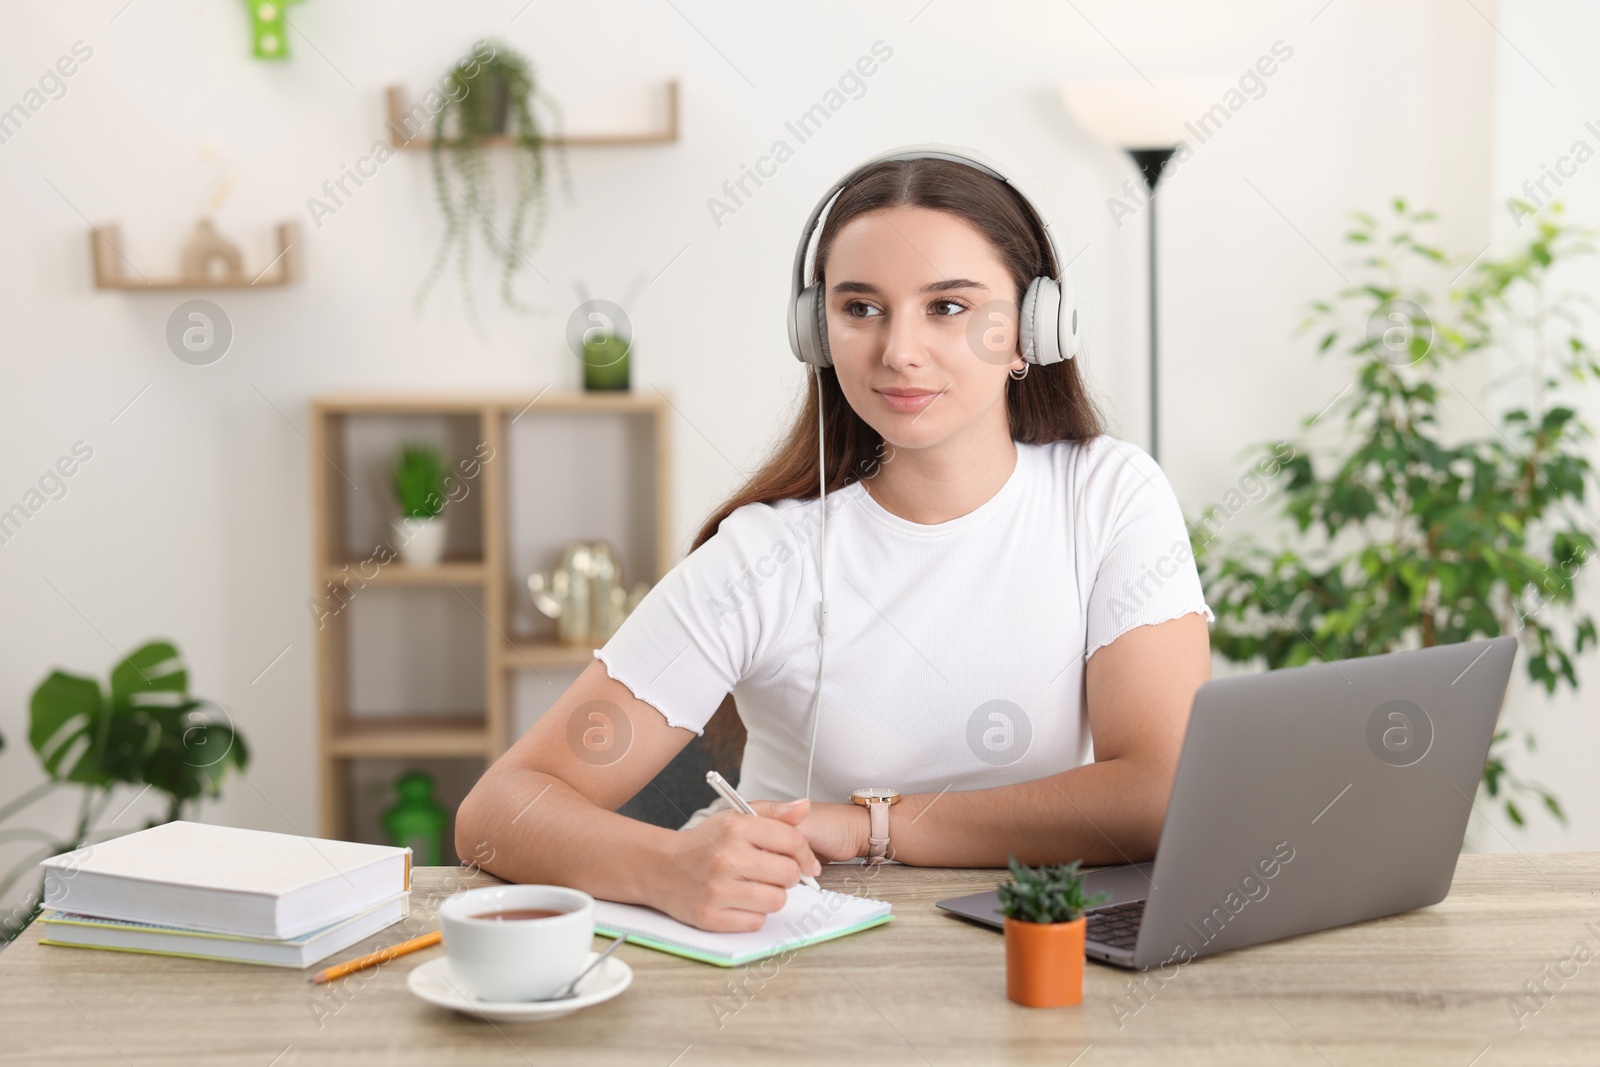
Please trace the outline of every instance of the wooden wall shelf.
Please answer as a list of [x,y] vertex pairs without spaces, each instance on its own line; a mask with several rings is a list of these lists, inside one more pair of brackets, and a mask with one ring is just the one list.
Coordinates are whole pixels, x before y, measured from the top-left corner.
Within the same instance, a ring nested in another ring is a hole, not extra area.
[[[675,78],[666,82],[667,118],[665,128],[659,130],[614,134],[569,134],[544,138],[544,144],[574,147],[627,146],[673,143],[679,139],[679,83]],[[394,139],[393,148],[420,151],[432,150],[433,140],[424,130],[410,131],[404,121],[406,110],[403,89],[399,86],[390,86],[386,92],[387,125]],[[486,139],[487,146],[506,146],[512,139],[503,135]],[[425,128],[431,129],[434,115],[428,114]],[[456,143],[448,140],[446,146]]]
[[[629,580],[659,581],[676,561],[670,527],[669,399],[661,394],[563,392],[550,389],[524,393],[340,394],[314,399],[310,421],[315,556],[313,603],[321,606],[315,637],[317,650],[321,835],[355,840],[358,778],[391,774],[382,761],[398,760],[439,767],[439,760],[470,760],[486,767],[512,743],[511,690],[519,675],[530,670],[579,671],[595,660],[592,647],[559,644],[554,638],[519,635],[513,621],[514,598],[528,597],[516,551],[559,553],[563,512],[584,515],[585,498],[617,492],[618,508],[638,546],[627,559]],[[395,560],[381,565],[356,558],[381,521],[366,493],[385,493],[350,456],[364,448],[365,464],[389,433],[401,433],[413,418],[423,425],[449,423],[457,443],[470,439],[489,445],[471,493],[455,505],[479,508],[476,546],[459,542],[438,568],[418,570]],[[352,672],[351,619],[371,596],[391,613],[442,595],[471,597],[462,613],[481,629],[483,696],[466,704],[473,709],[439,715],[439,704],[416,708],[414,714],[361,714]],[[530,521],[524,496],[512,497],[514,472],[519,495],[529,493],[527,449],[556,447],[547,462],[568,465],[573,454],[625,440],[629,466],[612,481],[586,472],[576,480],[541,482],[549,491]],[[333,592],[347,578],[351,598],[340,608]],[[441,795],[437,799],[452,812],[461,798]],[[343,472],[353,474],[363,490],[352,489]],[[362,592],[371,584],[387,588],[381,595]],[[591,428],[587,416],[605,417]],[[574,517],[569,527],[592,521]]]
[[117,224],[109,223],[91,229],[90,238],[95,286],[99,289],[133,291],[161,291],[191,289],[238,289],[278,287],[288,285],[298,277],[298,254],[294,251],[298,238],[298,224],[291,220],[276,226],[278,255],[258,273],[247,271],[224,277],[163,277],[147,278],[137,273],[130,275],[124,273],[125,260],[120,251],[120,232]]

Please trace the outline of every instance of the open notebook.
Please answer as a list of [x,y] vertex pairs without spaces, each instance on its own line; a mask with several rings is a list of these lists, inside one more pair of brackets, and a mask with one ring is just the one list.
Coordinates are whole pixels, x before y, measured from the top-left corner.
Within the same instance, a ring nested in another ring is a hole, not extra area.
[[650,907],[595,900],[595,933],[609,937],[626,936],[630,942],[719,966],[732,967],[771,956],[795,947],[818,943],[886,923],[892,918],[890,902],[826,890],[813,890],[801,884],[790,888],[786,907],[769,914],[759,931],[729,933],[708,932],[692,927]]

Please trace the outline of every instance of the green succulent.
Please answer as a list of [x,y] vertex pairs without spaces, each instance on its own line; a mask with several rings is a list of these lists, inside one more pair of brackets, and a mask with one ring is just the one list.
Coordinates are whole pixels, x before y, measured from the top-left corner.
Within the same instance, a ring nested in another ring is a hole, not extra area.
[[1035,923],[1063,923],[1078,920],[1087,910],[1105,902],[1110,894],[1104,891],[1089,898],[1085,893],[1082,876],[1078,873],[1081,861],[1077,860],[1061,865],[1043,865],[1037,869],[1022,864],[1013,856],[1007,861],[1014,880],[999,885],[998,890],[1002,913],[1008,918]]
[[400,506],[402,516],[408,518],[430,518],[439,514],[444,507],[448,469],[441,450],[435,446],[426,444],[405,444],[392,470],[394,490]]

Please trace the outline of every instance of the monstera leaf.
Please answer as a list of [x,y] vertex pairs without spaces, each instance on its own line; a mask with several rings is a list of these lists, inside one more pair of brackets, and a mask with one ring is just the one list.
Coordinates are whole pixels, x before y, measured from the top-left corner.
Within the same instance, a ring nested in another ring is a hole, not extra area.
[[54,779],[93,785],[109,784],[112,779],[103,769],[99,754],[108,720],[107,707],[98,683],[93,679],[72,675],[56,670],[34,692],[31,701],[30,741],[47,773]]
[[151,641],[127,655],[111,671],[109,700],[96,680],[55,671],[38,688],[32,697],[30,740],[47,772],[56,780],[98,786],[121,782],[152,785],[170,794],[175,805],[206,793],[216,795],[229,767],[245,768],[249,755],[243,739],[227,724],[208,721],[197,712],[215,706],[187,694],[188,675],[179,650],[168,641]]
[[114,705],[170,707],[186,698],[188,677],[181,655],[172,643],[164,641],[152,641],[135,650],[113,668],[111,675],[111,700]]
[[[107,690],[97,679],[55,670],[32,692],[28,737],[49,779],[0,807],[2,820],[65,784],[80,787],[84,801],[75,831],[62,841],[35,830],[6,831],[41,836],[51,844],[23,858],[0,881],[0,896],[44,855],[65,853],[108,832],[93,827],[116,787],[124,783],[167,794],[166,815],[152,818],[148,826],[181,818],[183,804],[203,795],[217,796],[230,767],[243,771],[248,761],[247,746],[219,706],[188,694],[188,674],[180,652],[170,641],[147,642],[113,665]],[[44,909],[43,896],[36,890],[31,908],[20,909],[0,925],[0,949]],[[222,712],[222,721],[213,721],[210,711]]]
[[113,668],[110,681],[111,692],[109,722],[101,754],[102,766],[115,778],[129,782],[140,782],[145,764],[163,745],[163,734],[182,730],[184,714],[198,703],[187,696],[188,673],[178,650],[170,642],[154,641],[135,650]]

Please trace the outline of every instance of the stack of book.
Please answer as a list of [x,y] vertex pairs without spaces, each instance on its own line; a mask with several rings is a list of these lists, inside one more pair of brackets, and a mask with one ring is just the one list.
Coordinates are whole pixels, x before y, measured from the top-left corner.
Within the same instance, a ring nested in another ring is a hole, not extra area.
[[175,820],[45,861],[44,898],[53,909],[43,914],[41,944],[105,949],[303,968],[385,929],[409,914],[411,849],[322,839]]

